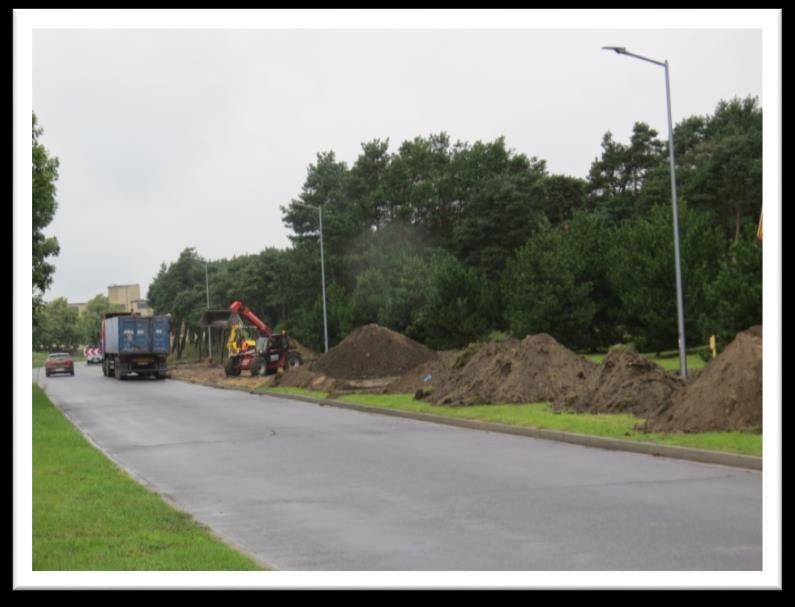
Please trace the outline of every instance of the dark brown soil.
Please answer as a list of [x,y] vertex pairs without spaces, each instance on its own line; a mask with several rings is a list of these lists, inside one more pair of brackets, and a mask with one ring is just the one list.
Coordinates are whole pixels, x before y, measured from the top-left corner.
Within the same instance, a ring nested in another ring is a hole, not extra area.
[[485,344],[477,350],[461,368],[452,370],[434,389],[426,399],[433,404],[458,405],[505,403],[527,403],[572,398],[597,366],[567,349],[546,333],[526,337],[523,341],[513,339]]
[[624,347],[617,347],[611,350],[596,370],[582,386],[580,391],[568,400],[560,399],[555,403],[556,407],[579,412],[598,413],[615,413],[626,412],[641,417],[646,417],[671,399],[672,395],[684,387],[683,381],[642,356],[633,349]]
[[720,355],[708,363],[705,369],[682,390],[674,396],[669,405],[664,406],[649,419],[646,428],[650,432],[672,432],[676,431],[691,432],[741,430],[762,431],[762,326],[756,326],[746,331],[739,333]]
[[291,340],[295,348],[301,356],[304,364],[316,360],[319,356],[319,354],[313,350],[305,346],[293,338],[291,336]]
[[399,377],[423,363],[436,357],[436,353],[425,346],[398,333],[375,324],[370,324],[358,328],[349,334],[342,342],[311,364],[311,371],[324,374],[337,379],[362,380],[387,377]]
[[437,356],[421,364],[384,388],[384,392],[391,393],[414,393],[419,390],[432,388],[446,381],[453,371],[452,366],[460,351],[438,351]]

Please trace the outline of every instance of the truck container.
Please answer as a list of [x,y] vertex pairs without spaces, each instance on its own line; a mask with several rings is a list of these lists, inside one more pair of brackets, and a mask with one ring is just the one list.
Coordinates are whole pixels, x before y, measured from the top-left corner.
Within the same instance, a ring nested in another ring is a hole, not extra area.
[[106,314],[102,321],[103,376],[124,379],[130,373],[162,379],[166,377],[167,367],[167,359],[170,343],[170,320],[168,316],[158,316],[146,317],[125,313]]

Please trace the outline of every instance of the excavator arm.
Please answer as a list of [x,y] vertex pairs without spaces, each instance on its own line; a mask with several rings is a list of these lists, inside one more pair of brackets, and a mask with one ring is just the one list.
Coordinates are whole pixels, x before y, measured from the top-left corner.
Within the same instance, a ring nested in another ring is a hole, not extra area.
[[260,319],[244,304],[239,301],[235,301],[230,305],[230,309],[251,322],[260,332],[264,337],[270,337],[273,333],[272,329]]

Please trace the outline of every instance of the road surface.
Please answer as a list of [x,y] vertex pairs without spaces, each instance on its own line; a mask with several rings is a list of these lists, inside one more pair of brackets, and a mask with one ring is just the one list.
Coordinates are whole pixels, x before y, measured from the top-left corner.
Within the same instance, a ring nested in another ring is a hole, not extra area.
[[759,472],[586,447],[366,413],[167,380],[121,380],[103,378],[100,368],[77,364],[75,377],[34,375],[50,397],[88,437],[120,465],[228,541],[276,569],[340,571],[762,570],[762,476]]

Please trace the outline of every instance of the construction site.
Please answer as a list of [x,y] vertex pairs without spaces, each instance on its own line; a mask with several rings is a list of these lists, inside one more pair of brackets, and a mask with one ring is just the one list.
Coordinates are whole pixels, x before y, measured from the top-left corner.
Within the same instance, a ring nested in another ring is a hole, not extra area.
[[[630,347],[613,347],[598,365],[563,346],[550,335],[540,334],[485,343],[476,342],[460,350],[435,351],[399,333],[376,324],[361,325],[325,354],[315,353],[284,334],[276,334],[241,303],[236,301],[229,310],[208,311],[201,320],[204,327],[227,327],[229,357],[223,361],[180,362],[169,367],[171,378],[209,385],[261,391],[271,388],[294,388],[325,394],[329,398],[355,393],[412,394],[415,399],[441,407],[465,407],[470,405],[548,403],[556,410],[580,413],[630,413],[639,419],[638,429],[650,432],[762,431],[762,326],[756,326],[742,332],[701,370],[692,371],[686,380],[663,368]],[[256,339],[250,338],[252,325],[260,332]],[[249,338],[242,338],[245,324],[249,329]]]

